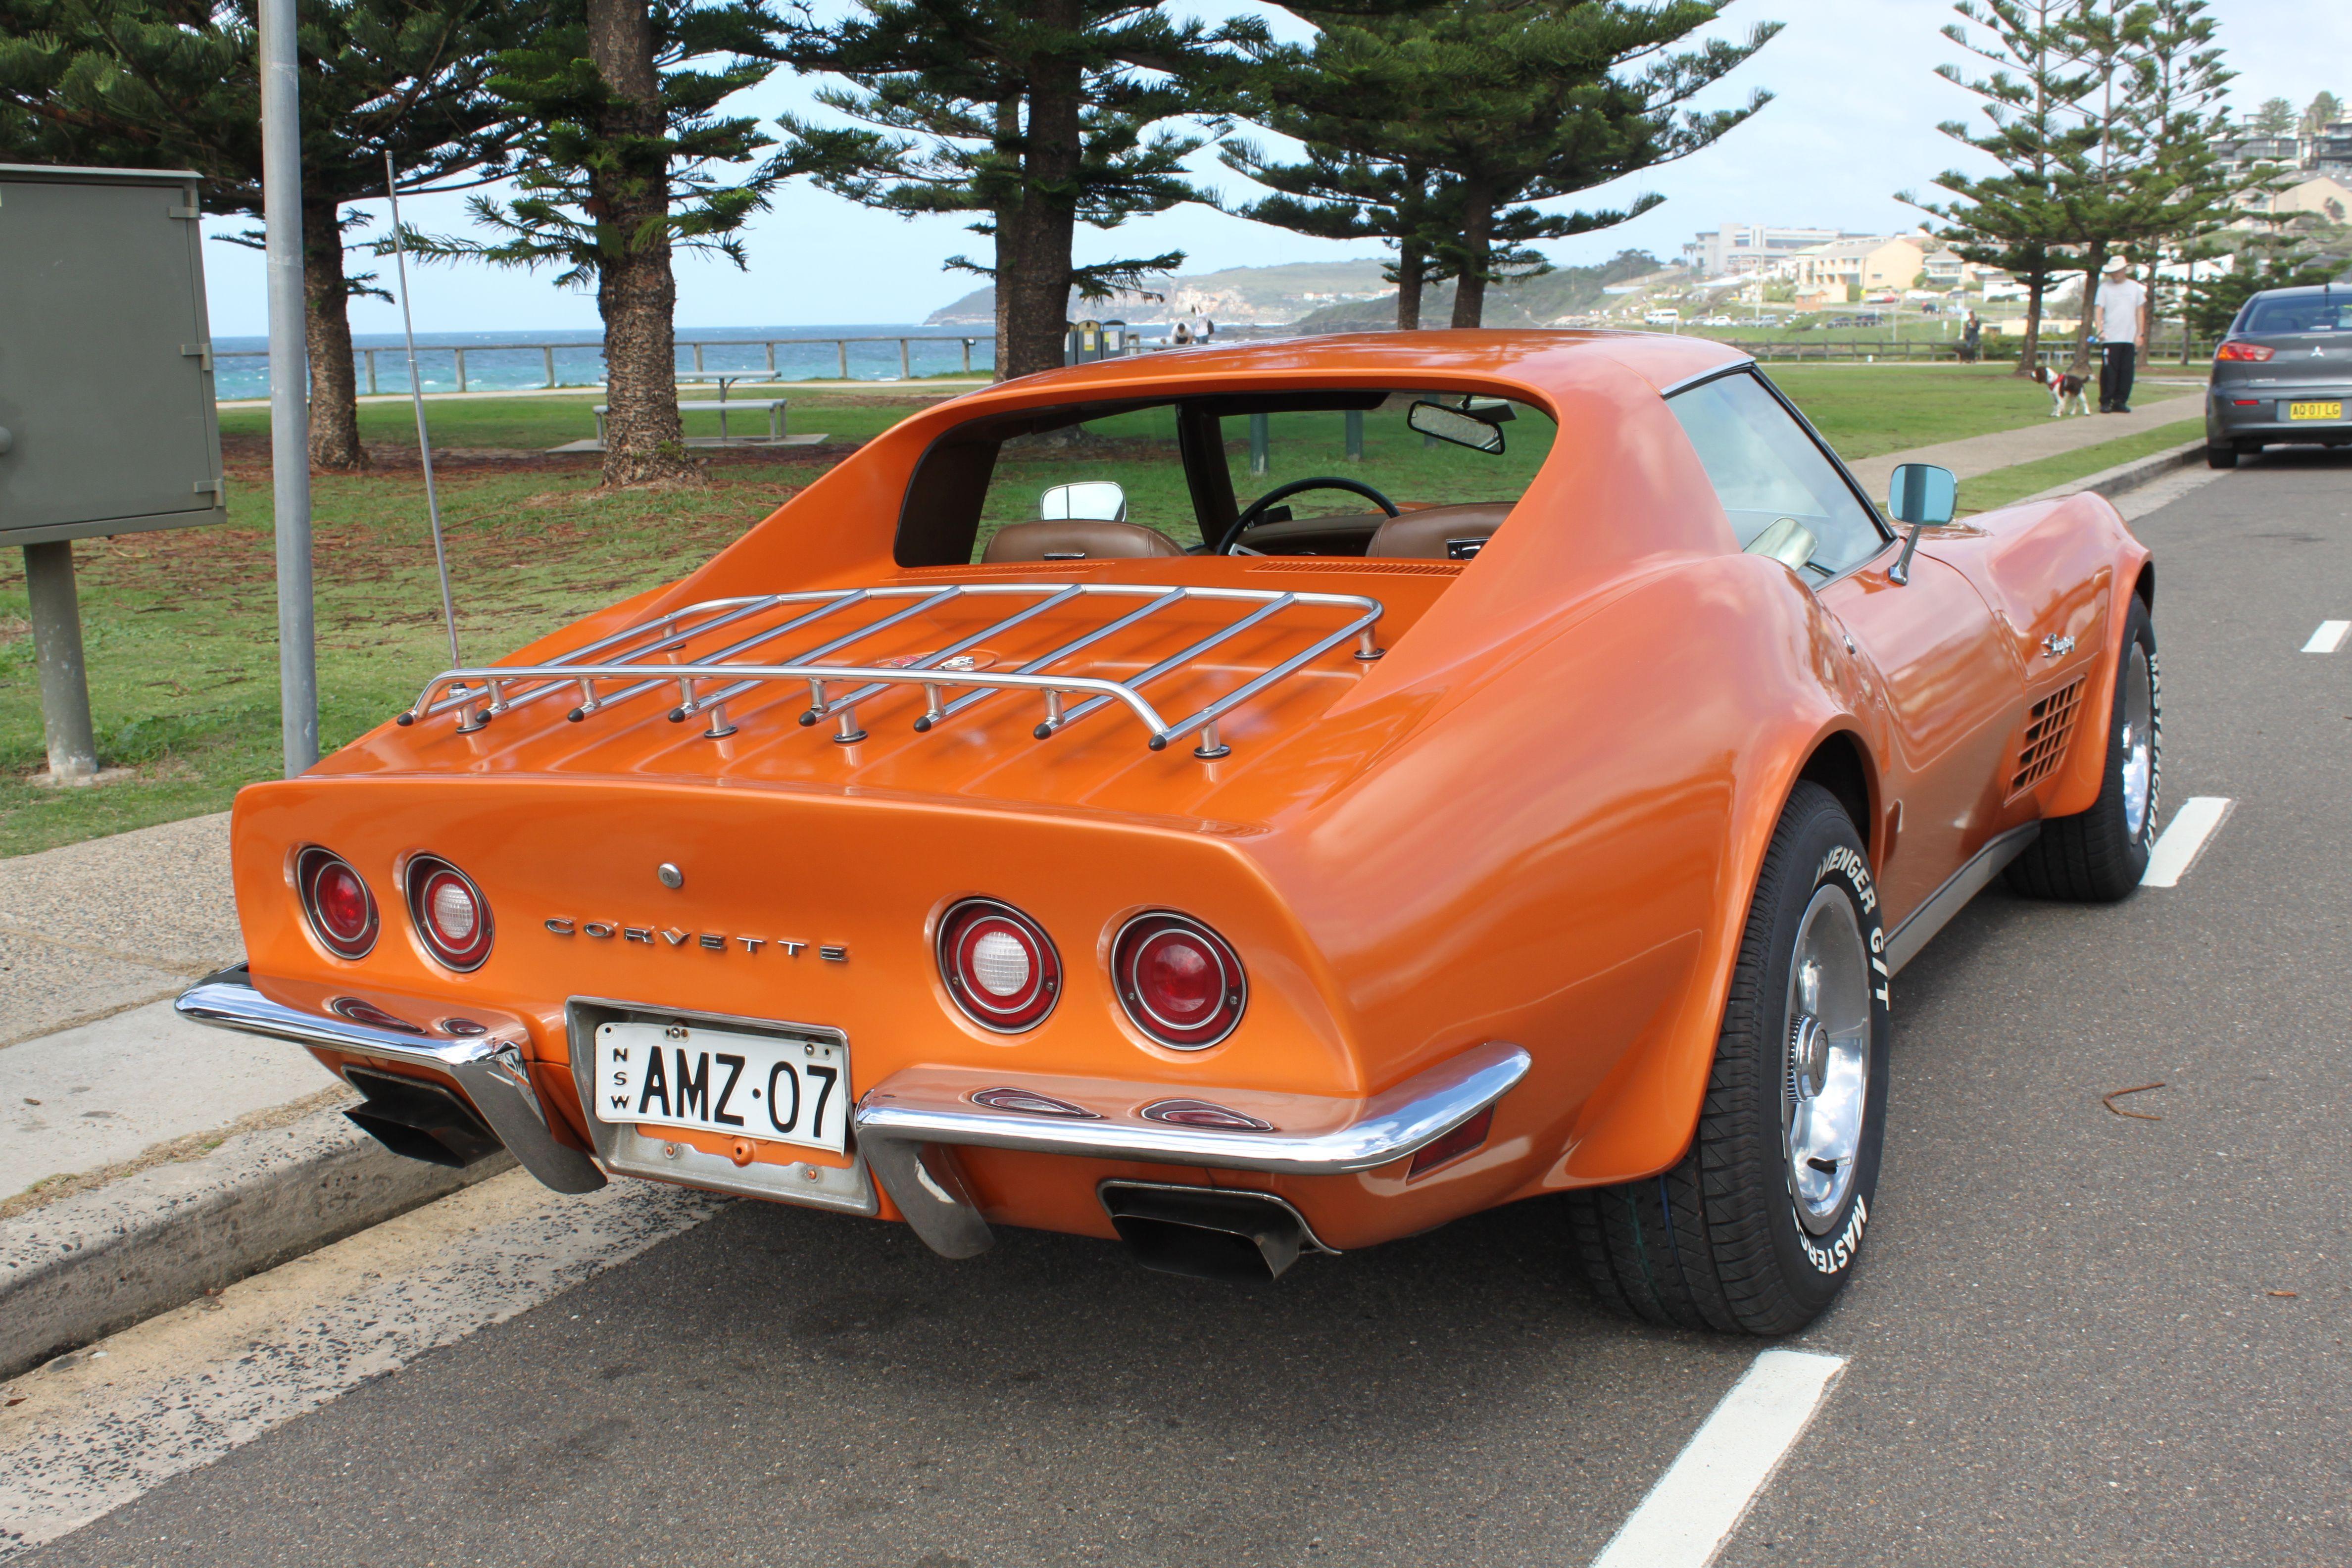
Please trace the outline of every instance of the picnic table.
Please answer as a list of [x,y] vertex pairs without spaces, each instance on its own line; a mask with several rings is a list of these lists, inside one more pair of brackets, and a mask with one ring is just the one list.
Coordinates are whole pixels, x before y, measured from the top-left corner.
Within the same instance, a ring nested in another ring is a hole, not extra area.
[[[681,400],[678,405],[681,414],[691,411],[715,411],[719,415],[720,442],[730,441],[728,416],[730,411],[764,410],[770,418],[769,439],[779,442],[784,437],[788,402],[785,398],[756,398],[730,401],[728,395],[732,384],[746,381],[757,383],[772,379],[768,372],[682,372],[676,374],[677,383],[716,383],[719,390],[719,399]],[[600,446],[606,440],[605,424],[609,404],[597,404],[592,408],[597,422],[597,441]]]

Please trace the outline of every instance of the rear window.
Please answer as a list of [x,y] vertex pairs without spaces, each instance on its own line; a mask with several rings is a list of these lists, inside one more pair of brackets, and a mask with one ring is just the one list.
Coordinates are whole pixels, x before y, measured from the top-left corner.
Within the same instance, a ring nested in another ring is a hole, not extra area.
[[2244,321],[2237,330],[2243,335],[2259,335],[2336,331],[2352,331],[2352,289],[2342,294],[2258,298],[2249,303]]

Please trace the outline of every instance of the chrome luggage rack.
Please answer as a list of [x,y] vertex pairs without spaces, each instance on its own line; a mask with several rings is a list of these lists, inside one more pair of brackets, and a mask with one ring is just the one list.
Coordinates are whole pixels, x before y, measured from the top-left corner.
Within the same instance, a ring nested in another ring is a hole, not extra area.
[[[458,733],[478,731],[498,716],[565,692],[579,699],[566,717],[576,722],[659,689],[675,689],[678,700],[667,715],[674,722],[704,716],[706,739],[734,734],[727,703],[767,681],[806,681],[810,705],[798,718],[803,727],[835,721],[834,741],[847,745],[867,738],[857,719],[857,707],[892,687],[920,686],[925,708],[912,728],[925,733],[999,690],[1041,692],[1045,713],[1033,733],[1044,741],[1108,703],[1123,704],[1144,726],[1153,752],[1198,731],[1195,756],[1207,761],[1230,754],[1217,730],[1223,716],[1350,639],[1360,662],[1383,656],[1372,631],[1384,608],[1372,597],[1306,592],[1118,584],[991,583],[900,585],[757,595],[701,601],[617,632],[544,664],[451,669],[436,676],[397,722],[404,727],[454,710]],[[1342,624],[1181,719],[1166,721],[1139,689],[1286,612],[1308,606],[1351,612]],[[1122,680],[1051,672],[1050,667],[1182,604],[1213,601],[1247,605],[1248,612]],[[857,643],[935,611],[987,595],[1034,599],[1016,612],[922,656],[888,663],[856,663],[838,657]],[[1146,601],[1010,669],[982,671],[969,655],[985,642],[1059,607],[1093,596]],[[887,611],[782,663],[758,663],[752,650],[862,605]],[[799,612],[721,647],[691,658],[678,657],[687,644],[777,610]]]

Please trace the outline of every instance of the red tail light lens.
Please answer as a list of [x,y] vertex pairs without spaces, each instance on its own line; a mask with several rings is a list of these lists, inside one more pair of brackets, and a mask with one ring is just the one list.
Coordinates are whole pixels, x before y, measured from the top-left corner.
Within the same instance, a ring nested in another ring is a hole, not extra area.
[[937,956],[942,978],[960,1008],[975,1022],[995,1032],[1020,1033],[1035,1026],[1049,1015],[1058,998],[1062,979],[1057,952],[1041,926],[1022,912],[997,900],[971,898],[951,907],[940,925]]
[[410,859],[405,873],[405,892],[413,922],[428,951],[443,965],[460,972],[475,970],[486,960],[492,943],[493,925],[490,909],[478,888],[452,864],[435,857],[420,855]]
[[2235,342],[2224,342],[2217,347],[2214,356],[2216,360],[2259,363],[2268,362],[2274,357],[2275,349],[2269,346]]
[[1172,912],[1154,912],[1137,917],[1121,929],[1113,945],[1112,963],[1115,986],[1130,1020],[1154,1041],[1179,1049],[1202,1049],[1225,1038],[1239,1023],[1246,1004],[1246,981],[1241,962],[1229,943],[1200,921]]
[[312,847],[300,851],[296,868],[299,897],[315,936],[331,952],[346,959],[359,959],[373,949],[380,926],[376,904],[363,879],[350,864],[325,848]]

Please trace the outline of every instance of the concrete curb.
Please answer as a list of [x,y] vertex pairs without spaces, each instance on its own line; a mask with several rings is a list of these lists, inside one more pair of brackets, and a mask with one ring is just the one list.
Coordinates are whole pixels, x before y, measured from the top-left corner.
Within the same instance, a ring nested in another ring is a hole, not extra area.
[[2024,499],[2026,502],[2051,500],[2081,493],[2090,493],[2113,497],[2202,460],[2207,445],[2201,434],[2194,441],[2061,484]]
[[509,1168],[514,1162],[502,1153],[460,1172],[394,1156],[333,1110],[287,1126],[237,1136],[201,1159],[154,1166],[99,1190],[67,1197],[0,1224],[0,1377],[6,1377],[233,1282],[316,1249]]

